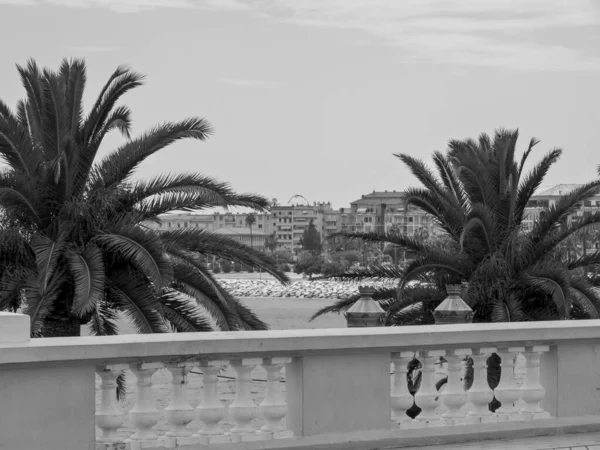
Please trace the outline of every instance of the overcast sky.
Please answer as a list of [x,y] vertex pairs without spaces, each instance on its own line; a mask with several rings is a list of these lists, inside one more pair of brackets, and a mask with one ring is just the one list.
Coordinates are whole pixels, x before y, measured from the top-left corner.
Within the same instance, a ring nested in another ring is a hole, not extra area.
[[[217,131],[210,140],[177,143],[145,163],[138,173],[143,177],[166,171],[198,171],[230,182],[236,190],[258,192],[285,204],[293,194],[301,194],[310,201],[330,201],[338,208],[373,190],[399,190],[418,183],[392,154],[402,152],[428,159],[434,150],[443,150],[448,139],[472,137],[500,126],[520,128],[522,149],[533,135],[541,140],[535,159],[554,146],[564,148],[564,156],[548,177],[547,184],[582,182],[594,178],[600,158],[600,1],[588,0],[87,0],[0,0],[0,97],[13,106],[23,93],[14,65],[33,57],[42,65],[57,68],[63,57],[85,57],[88,65],[87,105],[116,66],[125,62],[148,77],[146,85],[124,98],[133,113],[134,135],[159,122],[197,116],[208,118]],[[120,142],[115,136],[105,143],[104,154]]]

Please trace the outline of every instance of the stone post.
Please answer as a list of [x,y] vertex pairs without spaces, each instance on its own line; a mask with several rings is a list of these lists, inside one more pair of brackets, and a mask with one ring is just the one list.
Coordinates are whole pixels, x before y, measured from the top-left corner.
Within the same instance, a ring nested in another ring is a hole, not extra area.
[[361,294],[361,298],[355,302],[353,306],[345,313],[348,327],[376,327],[384,325],[383,319],[384,321],[385,312],[372,297],[375,290],[373,287],[365,286],[359,286],[359,293]]
[[473,310],[464,302],[460,296],[462,288],[462,285],[447,285],[446,290],[449,296],[434,310],[433,314],[436,324],[450,324],[471,323],[473,319]]
[[[89,362],[69,365],[44,364],[3,366],[0,372],[0,403],[3,413],[0,422],[0,448],[14,450],[44,450],[48,449],[77,450],[92,448],[95,444],[95,366]],[[0,312],[0,352],[9,347],[25,348],[38,339],[30,340],[30,319],[29,315]],[[42,338],[65,344],[72,338]],[[68,345],[64,345],[65,352],[69,351]]]

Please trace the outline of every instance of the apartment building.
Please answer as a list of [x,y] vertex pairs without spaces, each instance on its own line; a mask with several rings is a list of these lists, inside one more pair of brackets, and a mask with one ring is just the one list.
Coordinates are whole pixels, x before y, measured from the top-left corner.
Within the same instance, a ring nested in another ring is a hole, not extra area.
[[[563,196],[582,186],[581,184],[560,184],[549,188],[543,189],[532,196],[525,210],[523,224],[523,229],[527,231],[531,230],[534,224],[544,212],[548,208],[554,206],[559,199]],[[569,219],[584,217],[600,211],[600,195],[596,195],[590,199],[585,201],[579,208]]]
[[262,231],[254,229],[251,232],[249,228],[220,228],[215,230],[215,234],[222,235],[258,250],[264,250],[265,248],[266,233]]
[[423,233],[430,236],[440,233],[440,229],[430,215],[416,207],[405,205],[405,199],[402,192],[386,191],[381,192],[373,191],[372,193],[364,195],[359,199],[352,202],[346,220],[342,220],[342,229],[350,231],[363,232],[389,231],[394,226],[404,234],[413,235],[417,233]]
[[337,230],[337,211],[332,209],[331,203],[327,202],[321,202],[304,205],[298,205],[278,206],[271,208],[271,216],[279,248],[286,249],[295,252],[299,251],[301,247],[300,241],[304,232],[308,227],[312,219],[317,230],[323,239]]
[[173,214],[165,214],[160,216],[161,222],[159,223],[152,221],[146,221],[144,225],[152,229],[169,230],[173,230],[186,228],[190,228],[212,230],[214,229],[212,215],[207,215],[188,213],[177,213]]
[[[337,231],[387,231],[396,226],[401,232],[411,235],[420,232],[435,236],[439,231],[431,216],[415,207],[405,207],[404,197],[401,192],[391,191],[378,192],[374,191],[351,203],[349,207],[334,209],[329,201],[303,205],[284,205],[272,207],[270,211],[265,213],[253,213],[255,221],[252,227],[253,236],[262,236],[256,242],[263,246],[266,236],[275,234],[279,248],[297,253],[301,248],[301,237],[312,220],[323,241]],[[198,214],[190,213],[168,214],[161,216],[162,223],[149,222],[148,227],[166,229],[196,228],[217,231],[225,235],[234,236],[241,242],[249,242],[250,233],[246,221],[249,213],[226,213]]]

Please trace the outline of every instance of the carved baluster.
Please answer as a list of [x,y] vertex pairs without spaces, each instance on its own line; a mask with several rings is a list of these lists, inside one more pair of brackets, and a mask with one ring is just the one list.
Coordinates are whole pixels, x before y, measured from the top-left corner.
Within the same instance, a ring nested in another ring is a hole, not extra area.
[[421,408],[421,412],[415,419],[423,426],[433,426],[440,425],[440,418],[436,412],[438,405],[437,399],[439,394],[436,388],[435,373],[435,365],[441,356],[445,356],[445,351],[441,350],[435,351],[425,351],[420,359],[422,364],[422,372],[420,388],[415,395],[415,402]]
[[184,363],[180,364],[168,364],[166,367],[172,376],[172,391],[170,403],[165,409],[165,418],[170,425],[170,431],[166,432],[165,446],[168,448],[173,448],[180,445],[192,445],[196,443],[197,439],[192,438],[193,433],[185,427],[194,419],[194,410],[190,405],[187,398],[187,393],[188,373],[195,363]]
[[121,441],[117,434],[118,429],[122,427],[125,419],[124,414],[118,404],[116,389],[117,385],[116,381],[121,372],[130,368],[126,363],[121,365],[114,365],[100,366],[96,368],[96,373],[101,377],[101,402],[95,416],[96,425],[101,431],[101,436],[96,440],[100,444],[104,444],[113,443]]
[[291,357],[275,357],[273,358],[266,358],[262,360],[262,365],[266,372],[266,389],[265,396],[259,407],[260,412],[266,423],[258,432],[270,438],[281,428],[280,423],[287,413],[287,405],[284,394],[281,388],[281,384],[282,376],[281,371],[284,365],[291,363]]
[[232,442],[241,442],[244,434],[254,433],[254,430],[250,427],[250,423],[257,415],[258,409],[251,397],[251,375],[256,365],[262,363],[262,359],[244,359],[232,361],[231,366],[236,371],[236,395],[234,400],[229,407],[229,415],[235,421],[235,426],[230,430]]
[[463,368],[462,360],[473,352],[469,349],[456,349],[452,350],[447,350],[445,358],[448,362],[448,374],[447,383],[440,397],[441,402],[444,406],[445,410],[442,416],[442,423],[445,425],[453,426],[464,422],[465,413],[460,410],[466,404],[467,398],[467,394],[464,390],[461,375]]
[[225,361],[200,361],[200,368],[202,372],[203,382],[203,397],[196,409],[196,416],[204,425],[197,435],[201,444],[207,444],[216,440],[219,436],[223,439],[224,433],[220,425],[221,420],[224,418],[225,413],[224,408],[218,396],[218,372],[228,363]]
[[505,349],[501,349],[498,353],[501,359],[501,376],[500,381],[494,392],[496,399],[501,402],[501,406],[496,412],[500,421],[515,420],[520,420],[522,417],[515,407],[515,403],[519,400],[520,394],[520,390],[514,378],[514,364],[516,356],[520,353],[525,351],[525,347],[512,347]]
[[154,398],[152,392],[152,376],[158,369],[163,367],[163,363],[144,363],[142,364],[130,364],[130,369],[136,377],[136,402],[129,414],[131,424],[135,427],[136,431],[131,437],[131,446],[132,450],[136,450],[145,446],[158,445],[158,434],[152,429],[160,419],[161,415],[159,411],[156,407]]
[[467,394],[469,410],[466,418],[468,423],[472,424],[479,423],[485,423],[497,421],[497,416],[492,413],[489,408],[489,403],[494,399],[494,393],[490,387],[488,382],[487,365],[487,360],[491,354],[496,352],[497,348],[482,348],[476,349],[472,357],[474,363],[473,372],[474,378],[473,383]]
[[391,406],[394,416],[398,423],[399,427],[404,428],[409,427],[414,421],[406,413],[412,406],[414,402],[414,398],[409,392],[407,379],[408,365],[415,357],[415,352],[409,351],[406,351],[392,354],[392,361],[394,366],[393,385],[391,395]]
[[520,393],[520,397],[524,404],[521,411],[528,420],[539,419],[550,418],[550,414],[541,408],[540,403],[545,398],[545,389],[540,382],[540,358],[543,352],[549,352],[549,346],[544,345],[540,346],[528,347],[523,354],[526,359],[526,378],[524,383],[521,387]]

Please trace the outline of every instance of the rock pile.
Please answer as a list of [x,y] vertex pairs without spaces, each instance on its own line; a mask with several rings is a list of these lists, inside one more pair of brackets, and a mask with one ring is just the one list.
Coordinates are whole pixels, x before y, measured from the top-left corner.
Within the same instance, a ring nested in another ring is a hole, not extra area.
[[345,298],[358,293],[358,285],[378,286],[390,285],[389,283],[379,282],[365,282],[357,283],[319,280],[311,281],[307,280],[295,281],[287,285],[283,285],[277,281],[267,280],[220,279],[219,282],[233,295],[239,297],[285,297],[308,298],[332,298],[336,299]]

